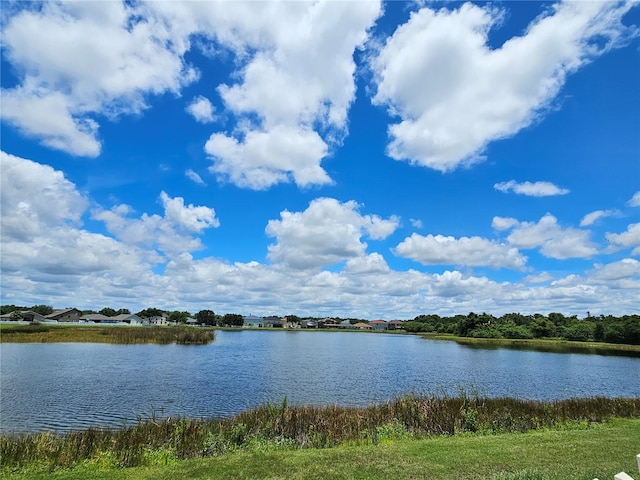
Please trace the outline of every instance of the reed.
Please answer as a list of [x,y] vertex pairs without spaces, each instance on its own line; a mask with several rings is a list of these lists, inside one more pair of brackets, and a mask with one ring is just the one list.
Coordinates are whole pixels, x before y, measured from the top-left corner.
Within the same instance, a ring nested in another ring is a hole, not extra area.
[[135,425],[118,429],[100,429],[92,428],[63,435],[44,433],[0,436],[1,471],[18,471],[23,469],[51,471],[62,468],[71,468],[82,463],[98,463],[114,467],[123,467],[164,463],[189,458],[217,456],[240,450],[310,448],[326,448],[346,444],[375,444],[389,442],[402,438],[423,438],[431,436],[481,432],[485,434],[527,431],[548,428],[585,428],[593,422],[602,422],[612,417],[640,418],[640,398],[596,398],[572,399],[549,402],[521,400],[510,398],[490,398],[463,394],[454,397],[406,395],[389,402],[363,408],[330,406],[288,406],[286,399],[279,405],[268,404],[242,413],[231,419],[201,419],[175,418],[139,420]]
[[2,326],[0,338],[1,342],[13,342],[20,343],[39,342],[43,343],[56,342],[86,342],[124,344],[140,344],[147,343],[164,344],[203,345],[214,341],[214,330],[207,328],[200,328],[185,326],[152,327],[148,326],[112,326],[108,327],[92,326],[76,326],[30,324],[32,325],[8,326]]

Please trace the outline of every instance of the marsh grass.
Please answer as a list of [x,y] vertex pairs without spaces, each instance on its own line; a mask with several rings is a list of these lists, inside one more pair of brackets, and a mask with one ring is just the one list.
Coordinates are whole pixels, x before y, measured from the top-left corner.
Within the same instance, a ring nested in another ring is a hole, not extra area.
[[640,417],[640,398],[628,399],[593,398],[546,402],[461,395],[456,397],[407,395],[390,402],[363,408],[339,407],[289,406],[285,400],[279,405],[269,404],[242,413],[231,419],[214,419],[202,420],[178,418],[139,420],[135,425],[118,429],[89,429],[62,435],[47,433],[0,436],[0,457],[3,471],[19,471],[23,470],[48,471],[72,468],[86,463],[110,467],[168,464],[182,459],[217,456],[238,451],[263,451],[308,448],[328,448],[343,445],[375,445],[405,439],[457,434],[526,432],[537,429],[564,429],[587,428],[594,422],[602,422],[613,417],[629,418]]
[[67,342],[86,342],[124,344],[141,344],[145,343],[166,344],[201,345],[211,343],[214,339],[214,333],[213,329],[184,326],[151,327],[147,326],[112,326],[108,327],[92,326],[72,326],[33,324],[14,326],[2,326],[0,338],[3,342],[30,343]]

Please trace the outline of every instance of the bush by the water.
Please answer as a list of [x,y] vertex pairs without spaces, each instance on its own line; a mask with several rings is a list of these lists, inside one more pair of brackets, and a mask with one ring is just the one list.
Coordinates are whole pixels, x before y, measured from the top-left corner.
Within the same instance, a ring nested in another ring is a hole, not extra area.
[[201,420],[181,418],[139,420],[135,425],[114,430],[93,428],[62,435],[47,433],[0,436],[0,456],[3,471],[17,471],[23,469],[52,471],[61,468],[70,468],[87,462],[109,467],[123,467],[150,464],[164,464],[187,458],[216,456],[239,450],[325,448],[346,444],[378,444],[405,438],[421,438],[437,435],[451,435],[468,432],[496,433],[521,432],[543,428],[571,428],[586,426],[592,422],[600,422],[612,417],[640,417],[640,398],[627,399],[594,398],[565,400],[550,402],[516,400],[511,398],[485,398],[463,395],[457,397],[408,395],[391,402],[364,408],[337,407],[289,406],[285,400],[279,405],[271,404],[244,412],[233,418]]
[[453,334],[465,337],[522,339],[545,338],[556,338],[573,341],[589,341],[640,345],[640,315],[608,316],[589,316],[581,320],[575,316],[567,317],[560,313],[551,313],[547,316],[539,314],[527,315],[511,313],[496,317],[488,313],[477,314],[472,312],[467,315],[458,315],[450,317],[442,317],[438,315],[420,315],[405,323],[404,328],[409,332],[416,332]]

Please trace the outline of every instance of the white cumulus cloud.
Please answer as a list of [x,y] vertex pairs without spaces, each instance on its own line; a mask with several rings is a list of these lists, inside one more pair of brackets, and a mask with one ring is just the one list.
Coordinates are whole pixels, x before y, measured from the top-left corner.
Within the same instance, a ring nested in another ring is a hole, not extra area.
[[514,193],[527,196],[540,197],[549,196],[564,195],[570,192],[568,189],[558,187],[552,183],[543,181],[531,182],[517,182],[513,180],[506,182],[496,183],[494,186],[495,189],[505,193],[513,192]]
[[[242,52],[241,59],[246,60],[237,73],[239,83],[219,85],[218,91],[228,111],[233,112],[241,125],[233,132],[215,132],[206,144],[205,150],[212,160],[211,170],[223,179],[247,188],[264,189],[278,183],[293,181],[300,186],[329,184],[331,180],[320,164],[330,153],[332,146],[338,145],[346,134],[348,110],[355,97],[355,73],[354,50],[367,40],[369,29],[381,12],[380,2],[319,2],[253,3],[261,13],[247,13],[251,19],[229,15],[240,33],[220,38]],[[227,4],[232,12],[236,4]]]
[[620,212],[617,210],[597,210],[587,214],[581,219],[580,226],[583,227],[590,226],[594,224],[599,220],[607,217],[619,215]]
[[496,268],[524,269],[527,259],[517,249],[511,246],[497,243],[480,237],[467,237],[455,238],[450,236],[436,235],[430,235],[424,236],[414,233],[399,244],[394,250],[394,254],[413,259],[425,265],[487,266]]
[[7,59],[20,73],[20,82],[16,87],[3,89],[2,119],[16,127],[26,135],[37,138],[46,146],[76,155],[94,157],[101,153],[97,117],[113,118],[123,114],[138,114],[147,108],[146,96],[168,92],[178,93],[182,87],[197,78],[196,72],[185,63],[182,57],[189,46],[187,39],[174,37],[163,18],[157,18],[143,3],[105,2],[63,2],[51,1],[20,11],[6,20],[3,30],[3,49]]
[[186,111],[198,122],[203,123],[210,123],[214,121],[214,108],[209,99],[203,96],[199,96],[194,98],[190,104],[186,107]]
[[484,150],[489,142],[512,136],[542,116],[565,83],[566,77],[606,51],[624,44],[633,30],[622,25],[621,18],[635,3],[630,2],[564,2],[553,6],[531,23],[523,35],[509,39],[500,48],[490,49],[487,41],[490,30],[502,21],[504,12],[492,6],[482,7],[467,3],[456,9],[441,9],[423,8],[397,29],[371,61],[376,87],[373,103],[387,107],[391,115],[399,117],[400,121],[389,126],[388,156],[444,172],[482,160]]
[[306,210],[299,212],[282,211],[280,220],[270,220],[266,228],[266,234],[277,239],[276,243],[269,246],[268,256],[274,263],[284,265],[293,269],[315,269],[335,264],[341,261],[364,256],[368,245],[362,241],[362,237],[367,236],[372,239],[385,239],[398,227],[399,219],[394,217],[383,219],[375,215],[363,215],[359,213],[357,203],[353,201],[343,203],[331,198],[320,198],[312,201]]
[[640,206],[640,191],[638,192],[636,192],[633,196],[627,203],[629,206],[636,207]]
[[539,248],[540,252],[545,256],[558,259],[579,258],[589,258],[599,252],[591,240],[589,231],[568,227],[564,228],[558,224],[557,218],[547,212],[538,222],[520,222],[512,218],[494,217],[492,226],[498,230],[512,230],[507,238],[508,244],[521,249],[530,249]]
[[138,218],[131,218],[132,208],[126,205],[119,205],[109,210],[98,210],[93,213],[93,218],[104,222],[110,232],[125,244],[142,246],[148,248],[156,246],[165,253],[172,254],[201,249],[202,245],[200,239],[193,235],[200,234],[206,229],[219,226],[219,221],[216,217],[214,208],[202,206],[185,205],[182,197],[171,198],[163,191],[159,196],[164,209],[164,216],[144,213]]
[[628,226],[626,231],[618,234],[616,233],[606,233],[605,236],[606,240],[616,249],[625,248],[633,248],[632,253],[634,255],[640,255],[640,223],[636,223]]

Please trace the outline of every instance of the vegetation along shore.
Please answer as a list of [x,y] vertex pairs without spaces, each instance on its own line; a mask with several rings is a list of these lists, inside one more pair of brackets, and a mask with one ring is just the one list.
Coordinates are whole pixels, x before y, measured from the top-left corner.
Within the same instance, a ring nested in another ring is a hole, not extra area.
[[0,325],[0,342],[27,343],[73,342],[109,343],[118,344],[142,344],[147,343],[162,344],[203,345],[214,341],[214,331],[210,328],[197,328],[185,326],[147,327],[107,327],[70,325],[29,324],[25,325]]
[[203,478],[253,478],[260,471],[260,478],[313,478],[363,478],[462,478],[537,479],[608,477],[633,464],[640,425],[640,399],[585,398],[546,402],[462,395],[455,397],[407,395],[390,402],[364,408],[295,406],[270,404],[242,413],[231,419],[192,419],[178,418],[139,420],[137,424],[117,429],[91,429],[60,435],[45,433],[0,436],[1,473],[8,478],[35,478],[56,471],[56,478],[145,478],[159,477]]

